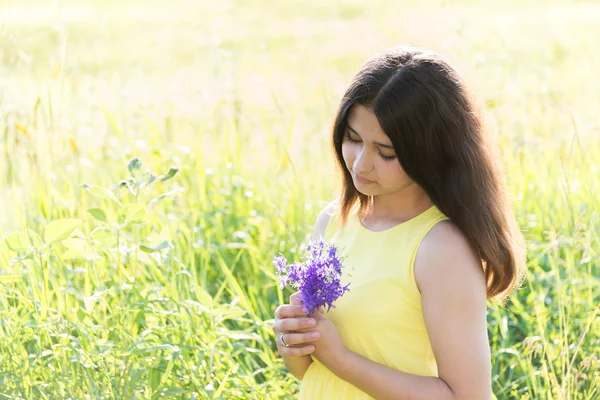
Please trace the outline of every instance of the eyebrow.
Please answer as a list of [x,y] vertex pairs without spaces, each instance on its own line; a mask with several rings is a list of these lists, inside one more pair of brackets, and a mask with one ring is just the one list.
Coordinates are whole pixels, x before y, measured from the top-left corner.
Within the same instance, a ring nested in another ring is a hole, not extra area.
[[[393,145],[384,144],[379,142],[376,142],[374,143],[382,147],[390,149],[394,149]],[[360,134],[355,130],[348,124],[347,125],[348,129],[350,130],[358,136],[360,137]]]

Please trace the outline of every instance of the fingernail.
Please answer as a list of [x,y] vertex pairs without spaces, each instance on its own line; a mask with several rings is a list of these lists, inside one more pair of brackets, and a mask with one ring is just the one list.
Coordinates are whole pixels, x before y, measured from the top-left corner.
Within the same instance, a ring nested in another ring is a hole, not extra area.
[[312,319],[309,319],[307,322],[307,323],[309,326],[313,326],[316,325],[316,320]]
[[312,333],[311,333],[310,337],[314,339],[318,338],[319,336],[319,332],[314,332]]

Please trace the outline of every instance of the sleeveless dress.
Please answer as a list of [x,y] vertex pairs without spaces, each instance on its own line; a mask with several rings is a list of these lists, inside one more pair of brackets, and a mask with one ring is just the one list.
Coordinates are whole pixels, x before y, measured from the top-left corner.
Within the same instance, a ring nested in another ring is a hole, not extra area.
[[[345,227],[341,227],[337,212],[331,216],[324,235],[325,241],[336,245],[342,258],[342,285],[350,283],[349,290],[334,303],[335,307],[324,313],[339,330],[344,343],[350,350],[376,362],[404,372],[426,376],[438,376],[437,367],[422,314],[421,295],[416,284],[413,268],[418,247],[424,237],[437,222],[448,219],[435,205],[411,219],[384,231],[376,232],[364,227],[358,217],[358,205],[354,205],[348,217]],[[369,395],[335,375],[313,356],[313,360],[302,379],[299,395],[300,400],[354,400],[373,399]]]

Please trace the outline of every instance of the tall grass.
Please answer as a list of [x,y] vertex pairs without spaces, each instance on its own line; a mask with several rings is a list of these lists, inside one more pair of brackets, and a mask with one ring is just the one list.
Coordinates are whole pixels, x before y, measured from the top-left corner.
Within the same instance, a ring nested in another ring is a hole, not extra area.
[[0,203],[0,398],[98,398],[293,399],[299,383],[285,371],[270,332],[274,309],[291,294],[278,288],[271,260],[278,252],[292,258],[309,236],[320,208],[334,195],[338,184],[328,147],[328,129],[340,95],[351,75],[372,52],[400,42],[432,47],[447,56],[458,67],[484,105],[489,127],[501,149],[516,214],[528,241],[528,280],[504,307],[489,305],[488,324],[493,366],[493,389],[498,399],[594,399],[600,397],[600,254],[600,223],[597,101],[599,56],[591,51],[600,16],[598,5],[549,1],[542,10],[532,3],[392,5],[387,2],[314,2],[265,4],[259,1],[217,6],[187,1],[172,3],[103,1],[88,5],[65,1],[58,10],[45,3],[29,0],[0,14],[0,74],[3,78],[0,95]]

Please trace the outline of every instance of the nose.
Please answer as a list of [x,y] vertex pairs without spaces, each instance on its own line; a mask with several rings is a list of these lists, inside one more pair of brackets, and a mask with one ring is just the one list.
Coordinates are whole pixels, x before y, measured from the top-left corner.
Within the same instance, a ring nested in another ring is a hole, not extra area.
[[370,159],[364,146],[362,146],[360,150],[357,151],[356,156],[353,165],[353,170],[360,175],[365,175],[369,173],[373,169],[373,165]]

